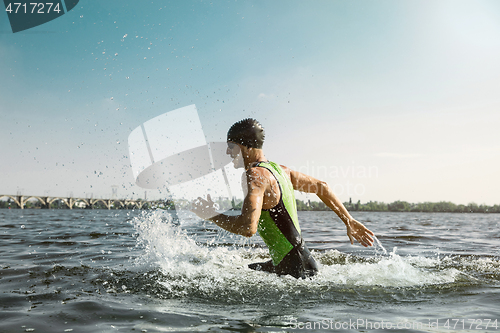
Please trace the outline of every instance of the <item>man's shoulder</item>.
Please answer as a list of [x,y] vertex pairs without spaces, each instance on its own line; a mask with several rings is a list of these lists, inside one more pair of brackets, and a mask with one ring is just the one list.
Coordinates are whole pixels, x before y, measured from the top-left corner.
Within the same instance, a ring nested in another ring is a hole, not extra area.
[[267,169],[270,168],[280,168],[284,170],[290,170],[289,168],[284,165],[272,161],[268,161],[266,162],[260,162],[254,166],[252,167],[259,167]]
[[[291,169],[283,165],[278,164],[273,162],[267,162],[263,163],[260,163],[249,168],[246,172],[247,177],[251,178],[252,177],[263,177],[271,180],[275,179],[274,173],[279,173],[279,174],[283,173],[289,177],[290,175]],[[279,171],[276,169],[282,169]]]
[[290,171],[291,169],[284,165],[280,165],[280,166],[284,172],[287,172],[285,173],[290,174]]
[[256,166],[251,166],[250,168],[246,170],[246,175],[250,177],[260,176],[269,174],[271,173],[268,169],[264,167],[259,165],[254,165]]

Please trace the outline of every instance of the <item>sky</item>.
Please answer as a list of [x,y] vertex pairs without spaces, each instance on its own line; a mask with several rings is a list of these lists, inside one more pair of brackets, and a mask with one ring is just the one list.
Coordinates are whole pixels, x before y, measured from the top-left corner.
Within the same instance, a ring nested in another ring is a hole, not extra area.
[[[500,1],[452,1],[133,1],[126,0],[92,1],[81,0],[75,8],[59,18],[28,30],[12,33],[6,11],[0,14],[0,194],[15,194],[109,198],[115,187],[119,198],[160,198],[165,196],[165,190],[147,190],[135,184],[127,142],[131,132],[149,120],[173,110],[196,104],[206,141],[225,141],[228,128],[236,121],[249,117],[259,120],[266,130],[265,154],[267,158],[326,181],[343,201],[422,202],[450,201],[459,204],[499,204],[500,120]],[[315,196],[298,194],[298,198],[316,200]]]

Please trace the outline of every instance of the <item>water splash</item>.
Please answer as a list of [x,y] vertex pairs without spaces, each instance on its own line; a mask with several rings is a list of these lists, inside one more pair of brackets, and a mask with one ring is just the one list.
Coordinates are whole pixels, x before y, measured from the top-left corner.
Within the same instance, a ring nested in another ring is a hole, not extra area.
[[449,268],[436,271],[427,269],[418,265],[420,259],[426,259],[421,257],[413,258],[408,258],[402,257],[396,254],[397,247],[394,247],[388,257],[382,257],[366,259],[359,257],[341,254],[337,251],[328,251],[318,257],[321,262],[328,262],[330,257],[336,257],[332,264],[323,266],[322,274],[330,281],[335,283],[353,286],[368,286],[399,287],[422,286],[445,284],[455,282],[457,278],[461,275],[461,272],[455,268]]
[[375,237],[378,244],[387,256],[366,258],[342,253],[335,250],[321,252],[313,251],[314,256],[320,265],[320,273],[311,279],[296,279],[289,276],[281,277],[271,274],[250,270],[247,264],[270,259],[266,248],[249,245],[243,246],[243,239],[224,236],[224,232],[218,233],[222,241],[217,244],[199,241],[206,236],[206,230],[194,217],[192,221],[184,219],[188,223],[174,224],[169,214],[165,211],[158,210],[143,214],[132,221],[137,233],[137,242],[142,254],[136,263],[143,271],[154,272],[155,289],[160,297],[190,297],[236,303],[250,299],[269,300],[295,299],[296,292],[316,298],[315,294],[326,290],[377,286],[390,291],[394,288],[440,286],[458,282],[476,283],[456,264],[444,265],[446,259],[419,257],[402,257],[396,253],[396,246],[390,254]]
[[385,248],[383,247],[381,243],[375,235],[373,235],[373,237],[376,241],[378,246],[383,250],[384,255],[387,255],[387,252]]

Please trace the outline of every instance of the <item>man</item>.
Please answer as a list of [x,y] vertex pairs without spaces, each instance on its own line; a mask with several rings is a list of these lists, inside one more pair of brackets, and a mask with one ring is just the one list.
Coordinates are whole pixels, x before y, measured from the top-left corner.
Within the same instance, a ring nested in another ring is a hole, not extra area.
[[192,211],[202,218],[213,222],[222,228],[236,234],[250,237],[258,231],[268,247],[272,259],[267,262],[250,264],[248,268],[284,275],[289,274],[297,278],[303,278],[315,275],[318,271],[318,267],[302,238],[298,221],[294,190],[315,194],[330,208],[337,214],[347,227],[347,233],[352,245],[355,239],[364,246],[373,246],[373,233],[351,216],[343,205],[326,183],[312,177],[267,160],[262,149],[265,134],[261,125],[255,119],[245,119],[234,124],[228,131],[227,140],[228,145],[227,152],[233,159],[235,167],[244,166],[246,173],[246,180],[247,188],[240,215],[232,216],[217,213],[209,194],[206,200],[199,198],[193,205]]

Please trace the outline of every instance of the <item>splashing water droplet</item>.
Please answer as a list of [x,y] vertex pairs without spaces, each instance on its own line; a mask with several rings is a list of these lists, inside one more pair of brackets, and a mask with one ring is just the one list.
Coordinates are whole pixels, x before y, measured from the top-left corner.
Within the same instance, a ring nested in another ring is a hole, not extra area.
[[387,255],[387,252],[385,248],[383,247],[381,243],[375,235],[373,237],[376,241],[378,245],[383,251],[384,254]]

